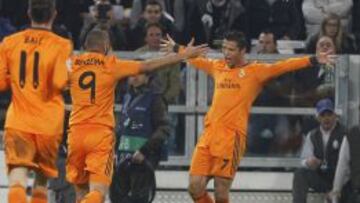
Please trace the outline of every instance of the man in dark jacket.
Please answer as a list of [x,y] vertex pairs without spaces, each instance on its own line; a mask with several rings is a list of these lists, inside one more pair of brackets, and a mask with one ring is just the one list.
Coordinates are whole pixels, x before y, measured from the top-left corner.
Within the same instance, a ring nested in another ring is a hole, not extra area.
[[317,116],[320,126],[314,129],[307,135],[303,148],[302,155],[301,153],[303,167],[297,170],[294,175],[293,186],[293,203],[304,203],[306,202],[308,190],[311,188],[318,192],[328,192],[331,190],[337,164],[339,152],[343,137],[345,133],[345,129],[337,122],[337,116],[334,111],[334,107],[333,102],[329,99],[322,99],[316,104]]
[[156,93],[149,88],[149,75],[141,74],[129,78],[128,82],[129,86],[128,92],[124,97],[122,110],[117,133],[118,140],[117,145],[117,165],[114,173],[112,185],[110,191],[110,197],[113,203],[121,202],[122,203],[146,203],[151,202],[155,192],[155,182],[154,171],[163,155],[164,143],[170,132],[170,125],[167,116],[167,112],[166,105],[163,100],[161,95]]

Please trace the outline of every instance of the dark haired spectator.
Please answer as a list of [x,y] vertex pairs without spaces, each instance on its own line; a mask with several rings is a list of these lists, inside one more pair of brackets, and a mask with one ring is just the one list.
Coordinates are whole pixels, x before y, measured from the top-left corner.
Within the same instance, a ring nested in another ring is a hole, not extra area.
[[[151,81],[150,82],[153,87],[155,91],[161,93],[167,104],[174,104],[177,102],[180,91],[180,64],[174,64],[162,69],[155,72]],[[161,40],[163,37],[163,33],[161,25],[157,23],[148,24],[146,28],[146,34],[144,39],[145,45],[135,51],[140,53],[149,52],[156,52],[160,51]]]
[[130,45],[130,49],[136,49],[140,47],[144,44],[145,29],[147,25],[147,24],[154,23],[160,23],[163,28],[164,33],[172,35],[172,36],[176,34],[176,29],[173,23],[163,15],[163,8],[159,2],[155,0],[149,0],[146,4],[143,14],[143,15],[138,21],[134,27],[130,31],[129,35]]
[[327,36],[331,38],[334,42],[335,44],[336,52],[339,54],[352,54],[356,52],[357,48],[356,43],[354,38],[346,32],[341,25],[341,19],[338,15],[334,14],[329,14],[323,21],[321,24],[320,31],[317,33],[308,37],[306,44],[306,53],[315,53],[316,48],[316,44],[319,38],[323,36]]
[[289,39],[293,40],[300,39],[303,27],[302,24],[301,14],[297,8],[295,1],[283,0],[243,0],[246,10],[246,14],[248,21],[247,23],[248,29],[247,37],[251,39],[256,39],[259,35],[264,29],[268,29],[274,33],[278,39]]
[[308,190],[311,188],[317,192],[322,192],[326,193],[331,191],[332,183],[334,179],[338,158],[340,148],[345,131],[344,127],[338,122],[337,115],[335,114],[333,102],[329,99],[322,99],[316,103],[317,116],[320,126],[309,132],[305,140],[301,155],[302,161],[301,163],[303,167],[295,171],[293,182],[293,203],[304,203],[306,202]]
[[332,13],[337,15],[340,17],[342,26],[344,26],[345,30],[349,32],[349,24],[351,17],[351,9],[353,4],[352,0],[304,0],[303,3],[302,8],[304,16],[307,36],[315,35],[319,30],[320,26],[325,18]]
[[277,46],[277,39],[274,33],[269,31],[264,31],[260,33],[258,40],[258,48],[257,53],[260,54],[278,54],[279,52]]
[[[130,26],[133,27],[134,27],[141,18],[142,15],[144,11],[148,0],[133,0],[130,16]],[[162,11],[164,16],[168,18],[170,20],[175,20],[171,17],[170,6],[170,0],[154,0],[156,1],[160,4],[163,9]]]

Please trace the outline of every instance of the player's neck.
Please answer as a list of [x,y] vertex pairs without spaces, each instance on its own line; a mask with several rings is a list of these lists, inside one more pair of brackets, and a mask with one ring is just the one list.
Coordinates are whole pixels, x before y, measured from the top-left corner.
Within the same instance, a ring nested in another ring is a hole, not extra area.
[[32,22],[31,25],[32,28],[36,28],[50,30],[52,29],[52,25],[49,23],[40,23]]
[[236,63],[232,64],[228,64],[228,67],[231,69],[236,68],[240,68],[246,65],[247,63],[248,65],[248,61],[245,59],[240,61],[239,61]]

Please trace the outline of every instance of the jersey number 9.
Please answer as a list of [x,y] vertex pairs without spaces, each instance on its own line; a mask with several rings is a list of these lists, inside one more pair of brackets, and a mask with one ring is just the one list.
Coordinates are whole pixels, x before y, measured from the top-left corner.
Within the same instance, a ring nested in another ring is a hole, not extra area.
[[94,72],[92,71],[87,71],[83,73],[82,73],[79,78],[79,84],[78,82],[79,87],[83,90],[87,90],[90,89],[90,100],[91,104],[93,104],[95,103],[96,93],[96,76]]

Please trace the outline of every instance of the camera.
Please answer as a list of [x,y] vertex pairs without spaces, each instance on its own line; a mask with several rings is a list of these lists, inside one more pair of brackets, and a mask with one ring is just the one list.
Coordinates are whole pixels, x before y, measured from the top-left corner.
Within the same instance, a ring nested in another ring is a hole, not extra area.
[[96,7],[98,15],[97,16],[98,20],[102,21],[106,21],[110,19],[109,15],[108,17],[108,12],[112,9],[112,5],[108,3],[101,3],[103,2],[99,3]]

